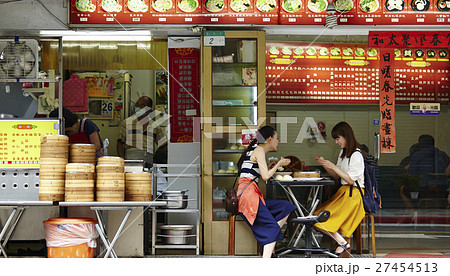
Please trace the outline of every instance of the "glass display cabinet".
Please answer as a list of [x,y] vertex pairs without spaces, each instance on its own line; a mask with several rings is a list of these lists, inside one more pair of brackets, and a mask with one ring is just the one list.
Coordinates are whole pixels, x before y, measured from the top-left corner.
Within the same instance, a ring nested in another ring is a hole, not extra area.
[[[244,129],[256,129],[265,122],[265,33],[261,31],[225,31],[225,46],[202,47],[202,150],[203,216],[205,239],[205,254],[227,254],[228,228],[228,213],[224,210],[223,203],[225,192],[232,187],[237,176],[238,169],[236,165],[242,153],[248,146],[242,144],[242,134]],[[236,236],[250,237],[236,242],[236,252],[244,254],[255,252],[256,246],[250,230],[243,221],[236,221]]]

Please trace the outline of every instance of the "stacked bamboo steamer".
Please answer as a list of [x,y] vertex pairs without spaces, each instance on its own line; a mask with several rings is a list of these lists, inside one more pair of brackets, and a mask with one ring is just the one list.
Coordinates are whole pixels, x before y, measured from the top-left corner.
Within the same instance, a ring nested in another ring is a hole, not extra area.
[[96,197],[97,201],[124,201],[125,188],[124,165],[124,159],[117,157],[106,156],[98,158],[97,163],[96,169],[97,173],[96,190]]
[[90,201],[94,201],[95,189],[94,175],[95,173],[95,165],[87,163],[68,163],[66,167],[65,188],[65,201],[69,202]]
[[65,201],[79,202],[80,201],[94,201],[95,191],[95,177],[96,149],[94,144],[69,144],[69,162],[66,167],[65,190]]
[[147,172],[126,172],[125,175],[126,182],[125,187],[125,197],[127,201],[151,201],[151,186],[152,174]]
[[39,185],[39,200],[44,201],[64,201],[65,185],[65,178],[66,166],[68,162],[68,142],[69,140],[68,136],[62,135],[42,135],[41,139],[40,166]]
[[80,163],[95,164],[96,162],[96,146],[93,144],[70,144],[69,159],[69,163]]

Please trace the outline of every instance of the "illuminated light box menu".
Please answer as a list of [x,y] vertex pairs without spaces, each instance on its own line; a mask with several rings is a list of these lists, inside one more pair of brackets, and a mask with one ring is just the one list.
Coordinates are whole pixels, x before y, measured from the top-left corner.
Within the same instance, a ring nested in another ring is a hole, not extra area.
[[43,135],[54,134],[54,135],[58,134],[58,129],[54,126],[59,124],[58,120],[0,120],[0,167],[39,167],[40,151],[40,137]]
[[295,43],[266,43],[266,68],[267,102],[272,103],[369,103],[374,104],[378,102],[379,82],[379,74],[378,70],[379,54],[377,49],[369,48],[365,45],[327,44],[311,46],[307,44]]
[[106,1],[102,0],[71,0],[70,19],[70,24],[164,24],[279,24],[279,4],[278,0],[110,0]]
[[[378,104],[380,87],[379,63],[380,59],[379,48],[371,48],[364,44],[359,45],[341,44],[316,44],[312,46],[300,43],[266,43],[266,73],[267,103],[307,103]],[[394,76],[396,104],[408,104],[412,102],[438,102],[442,104],[449,104],[449,80],[450,66],[448,49],[412,48],[400,48],[395,50],[395,65]],[[415,56],[416,52],[419,56],[424,53],[421,57]],[[436,57],[427,57],[428,53],[432,56]]]
[[200,96],[199,82],[200,50],[192,48],[171,48],[169,51],[169,61],[170,65],[169,69],[170,75],[169,80],[170,94],[170,119],[171,135],[170,139],[172,143],[187,142],[193,142],[194,132],[194,118],[200,116]]

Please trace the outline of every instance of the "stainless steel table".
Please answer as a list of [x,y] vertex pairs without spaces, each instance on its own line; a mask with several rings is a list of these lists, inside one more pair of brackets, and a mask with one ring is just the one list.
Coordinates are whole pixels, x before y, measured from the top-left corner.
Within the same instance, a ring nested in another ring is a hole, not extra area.
[[[12,235],[26,208],[30,207],[39,206],[57,206],[59,203],[52,201],[0,201],[0,208],[5,209],[11,209],[11,212],[6,222],[3,226],[0,233],[0,253],[6,258],[8,257],[4,249],[7,243]],[[2,244],[2,241],[5,234],[7,234]]]
[[[111,255],[113,258],[117,258],[117,254],[115,252],[113,248],[125,225],[133,209],[140,207],[145,207],[153,209],[157,207],[163,207],[167,205],[167,201],[123,201],[121,202],[59,202],[59,206],[64,207],[90,207],[90,209],[95,211],[97,218],[97,223],[95,226],[99,234],[106,249],[106,252],[103,258],[107,258]],[[109,211],[112,210],[127,210],[117,231],[114,236],[113,240],[110,242],[106,234],[106,228],[101,212],[104,211]]]
[[[292,180],[282,180],[270,179],[269,183],[273,185],[280,185],[283,189],[287,196],[290,202],[296,206],[297,210],[299,216],[304,217],[307,211],[306,217],[308,215],[312,215],[320,201],[318,198],[319,192],[322,190],[323,186],[328,186],[336,184],[333,180],[323,177],[319,180],[315,179],[301,178],[303,179],[295,178]],[[309,192],[308,199],[306,205],[310,206],[304,206],[298,201],[293,192],[291,188],[309,188]],[[298,224],[288,244],[288,247],[297,247],[298,244],[305,230],[304,224],[301,229]],[[315,246],[320,247],[319,243],[317,241],[313,235],[313,242]],[[284,255],[293,251],[289,249],[279,254],[280,255]]]

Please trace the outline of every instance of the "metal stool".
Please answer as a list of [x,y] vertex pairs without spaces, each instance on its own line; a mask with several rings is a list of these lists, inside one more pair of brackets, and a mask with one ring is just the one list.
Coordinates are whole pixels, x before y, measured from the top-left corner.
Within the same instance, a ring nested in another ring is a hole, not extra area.
[[297,247],[289,248],[292,250],[305,252],[305,258],[311,258],[312,252],[319,253],[324,253],[329,252],[325,249],[319,248],[312,248],[313,238],[313,232],[312,234],[313,225],[318,222],[324,222],[328,220],[330,216],[330,212],[326,210],[320,213],[320,214],[316,216],[304,217],[298,217],[291,220],[290,223],[302,223],[305,227],[305,247]]

